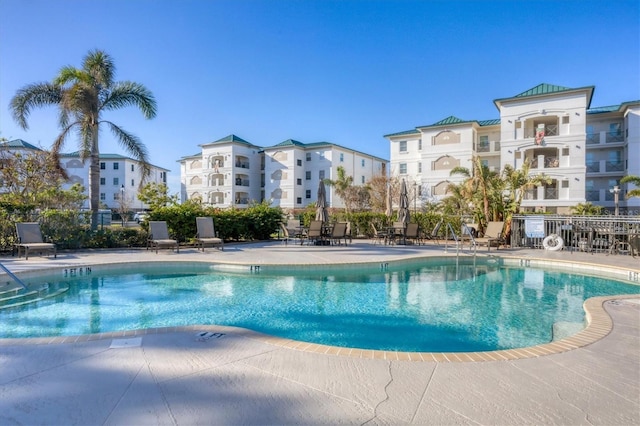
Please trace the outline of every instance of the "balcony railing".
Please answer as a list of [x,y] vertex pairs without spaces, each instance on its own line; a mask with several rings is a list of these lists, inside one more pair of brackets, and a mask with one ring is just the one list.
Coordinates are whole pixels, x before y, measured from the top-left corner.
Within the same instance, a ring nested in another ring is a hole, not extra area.
[[606,143],[610,143],[623,142],[624,140],[624,136],[623,138],[622,132],[607,132],[606,135]]
[[585,191],[586,201],[593,202],[599,202],[600,200],[600,191],[596,190],[589,190]]
[[589,163],[586,163],[586,172],[589,173],[596,173],[600,172],[600,163],[598,162],[593,162]]
[[587,134],[586,139],[586,144],[599,144],[600,142],[600,134],[598,133],[594,134]]
[[478,146],[477,152],[489,152],[490,150],[490,145],[487,141],[486,143],[479,143]]
[[608,172],[622,172],[624,168],[623,163],[621,162],[616,162],[608,161],[606,162],[605,171]]
[[553,199],[558,199],[558,190],[555,188],[545,188],[544,193],[544,199],[548,200]]
[[[559,135],[558,130],[558,126],[556,125],[546,125],[545,127],[544,134],[545,132],[545,137],[550,136],[557,136]],[[526,129],[525,130],[525,138],[532,138],[536,136],[537,130],[536,128],[528,128]]]
[[[557,157],[553,156],[547,156],[543,157],[544,168],[558,168],[559,166],[559,161]],[[530,167],[534,169],[538,168],[538,157],[536,156],[531,162],[531,163]]]

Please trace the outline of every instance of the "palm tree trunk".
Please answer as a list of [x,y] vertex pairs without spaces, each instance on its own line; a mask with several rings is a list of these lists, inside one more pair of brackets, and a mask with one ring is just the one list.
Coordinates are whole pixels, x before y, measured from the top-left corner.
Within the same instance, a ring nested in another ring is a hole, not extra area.
[[91,229],[95,231],[98,227],[99,219],[98,212],[99,214],[100,192],[100,164],[98,138],[98,127],[96,124],[93,128],[93,139],[91,148],[89,172],[89,189],[91,220]]

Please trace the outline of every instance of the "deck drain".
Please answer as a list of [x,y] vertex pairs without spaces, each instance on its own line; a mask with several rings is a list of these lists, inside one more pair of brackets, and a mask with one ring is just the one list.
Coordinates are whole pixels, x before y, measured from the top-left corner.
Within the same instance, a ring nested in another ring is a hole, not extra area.
[[137,338],[120,339],[116,339],[112,340],[112,342],[110,346],[110,348],[115,348],[115,349],[119,348],[136,347],[140,347],[141,345],[142,338],[140,337],[135,337]]

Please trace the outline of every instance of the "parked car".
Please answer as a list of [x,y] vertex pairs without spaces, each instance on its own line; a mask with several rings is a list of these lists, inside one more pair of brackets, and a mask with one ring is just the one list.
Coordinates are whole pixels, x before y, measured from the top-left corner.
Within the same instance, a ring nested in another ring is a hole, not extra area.
[[136,212],[134,216],[134,221],[136,221],[136,223],[140,223],[141,221],[145,221],[148,219],[149,215],[149,213],[147,212]]

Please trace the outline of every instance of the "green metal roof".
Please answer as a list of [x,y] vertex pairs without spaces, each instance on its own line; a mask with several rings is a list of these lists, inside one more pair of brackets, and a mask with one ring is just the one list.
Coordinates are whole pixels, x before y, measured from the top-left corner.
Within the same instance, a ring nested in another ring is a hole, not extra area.
[[33,150],[42,151],[43,150],[21,139],[16,139],[14,140],[8,141],[0,143],[0,147],[5,148],[20,148]]
[[410,130],[409,130],[393,133],[382,136],[385,137],[390,137],[407,135],[414,134],[419,134],[420,132],[416,129],[412,129]]
[[611,112],[615,112],[620,110],[621,105],[619,103],[618,105],[599,107],[591,108],[587,110],[587,114],[593,114]]
[[241,143],[250,144],[249,142],[233,134],[231,134],[212,143],[225,142],[237,142]]
[[594,86],[590,86],[575,88],[569,88],[562,86],[554,85],[546,83],[542,83],[519,94],[512,97],[506,98],[495,99],[494,103],[499,109],[499,104],[503,101],[529,97],[540,96],[573,91],[581,91],[585,90],[589,92],[587,104],[588,109],[593,96]]
[[303,143],[299,141],[291,139],[287,139],[287,140],[273,146],[274,147],[296,146],[304,147],[307,146]]
[[567,91],[572,89],[566,87],[544,83],[543,83],[513,97],[524,97],[540,95]]
[[481,126],[485,126],[498,125],[502,122],[501,121],[500,119],[492,119],[488,120],[484,120],[478,121],[478,124]]

